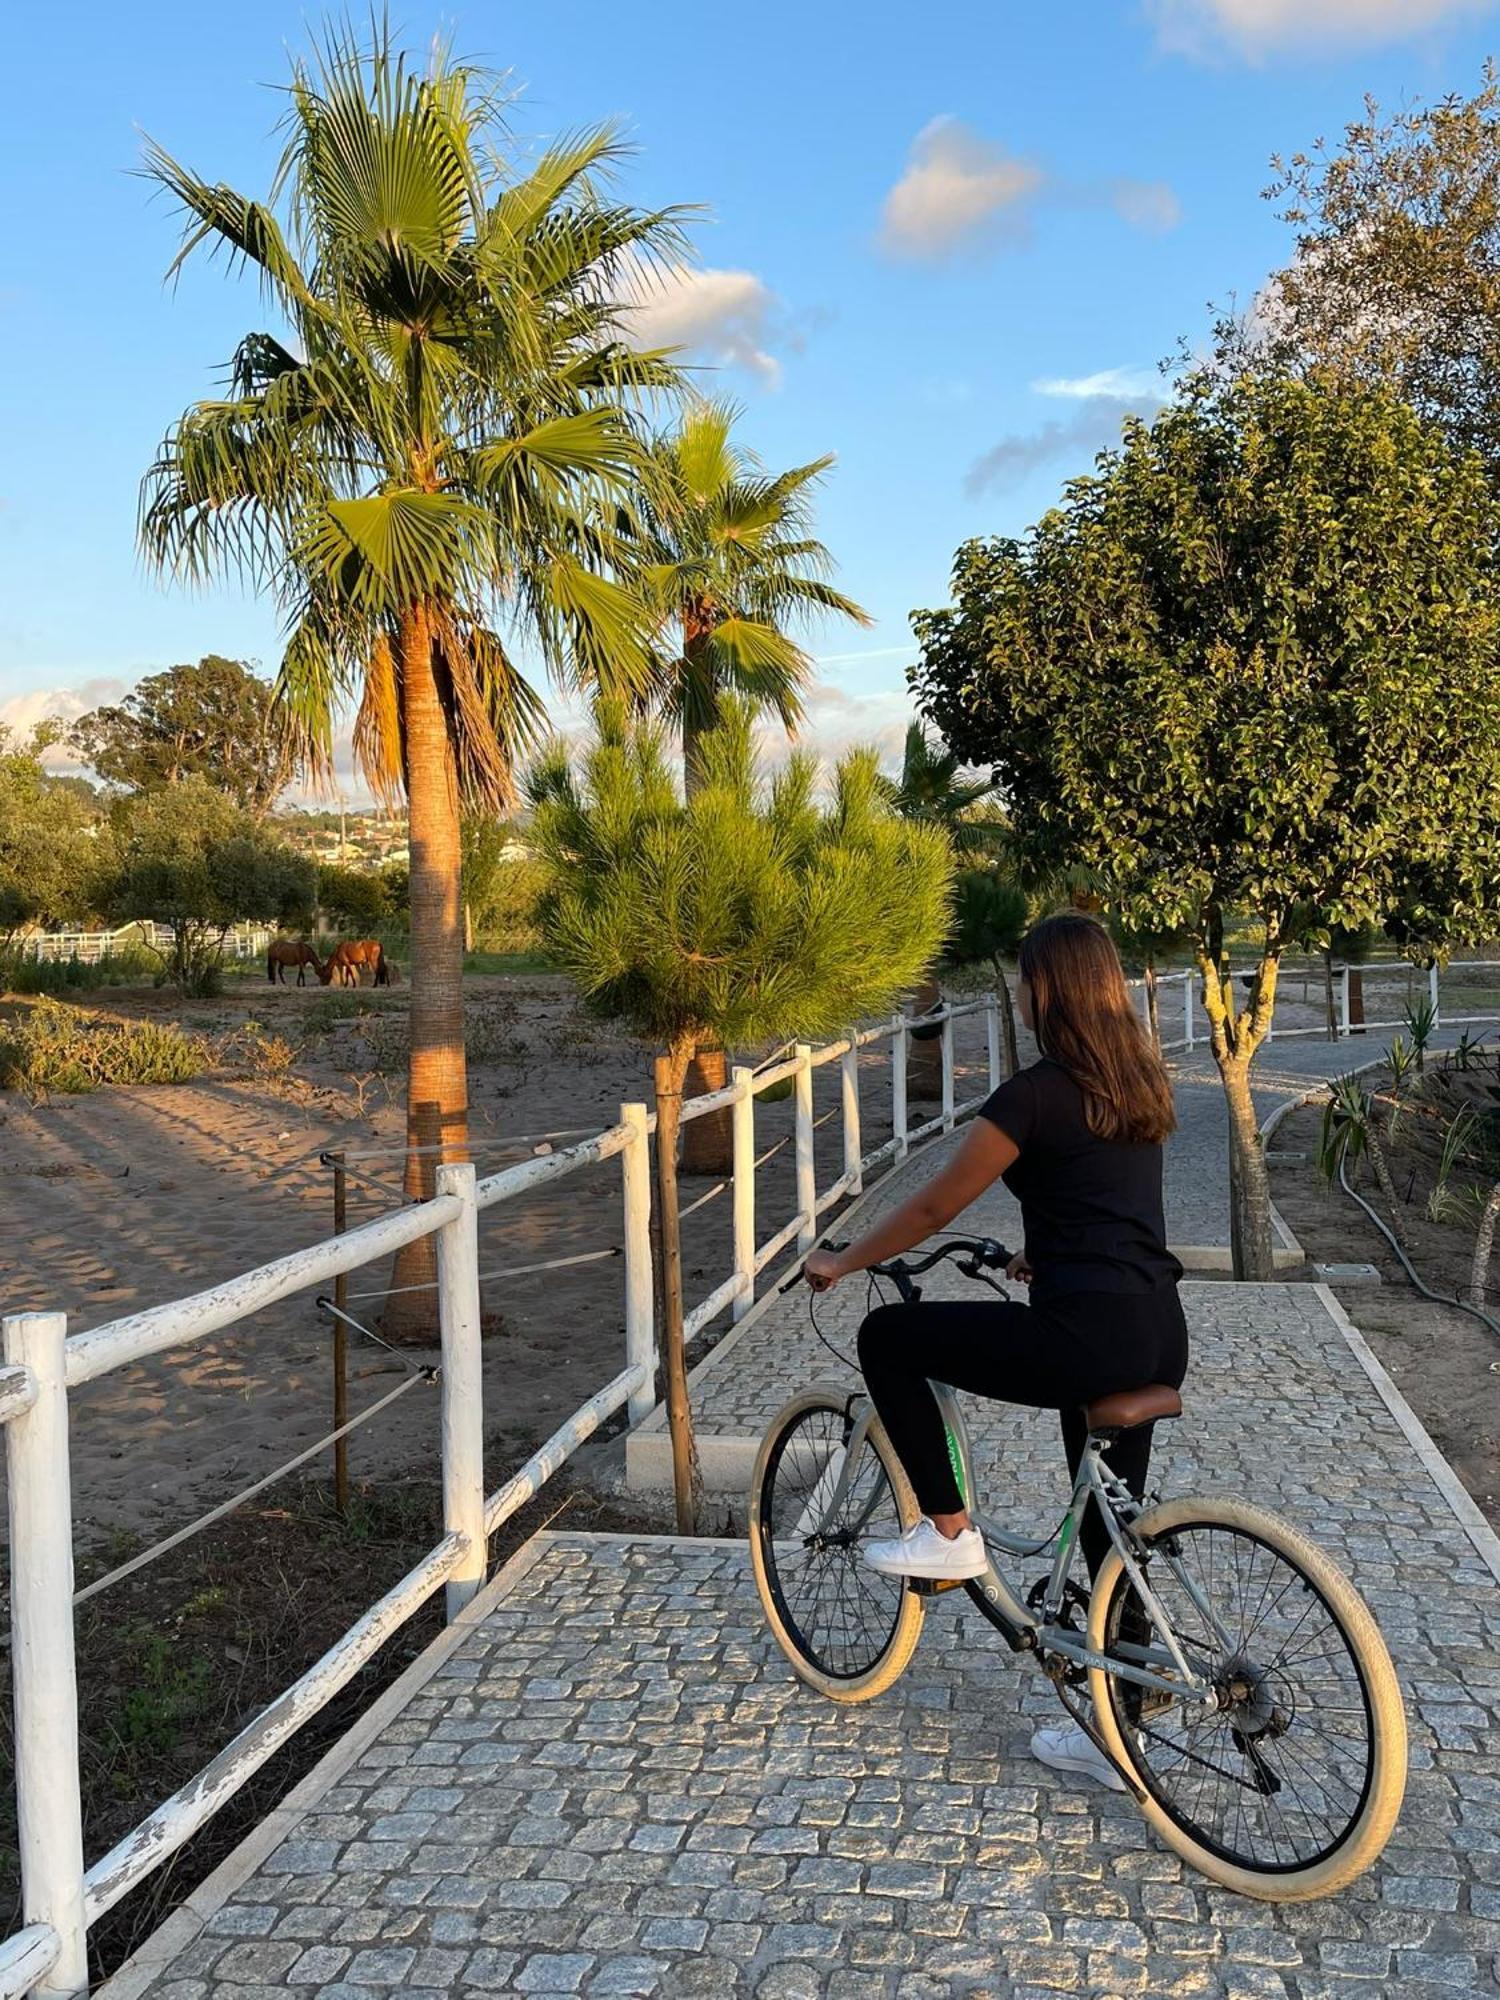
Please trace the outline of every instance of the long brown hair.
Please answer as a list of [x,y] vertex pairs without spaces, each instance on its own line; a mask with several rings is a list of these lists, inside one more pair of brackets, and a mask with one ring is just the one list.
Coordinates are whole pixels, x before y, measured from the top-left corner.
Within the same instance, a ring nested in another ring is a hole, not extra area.
[[1176,1126],[1173,1096],[1168,1075],[1131,1003],[1120,959],[1109,933],[1095,918],[1075,911],[1045,918],[1026,933],[1019,950],[1019,971],[1030,987],[1036,1038],[1041,1051],[1068,1072],[1083,1093],[1089,1129],[1099,1138],[1159,1144]]

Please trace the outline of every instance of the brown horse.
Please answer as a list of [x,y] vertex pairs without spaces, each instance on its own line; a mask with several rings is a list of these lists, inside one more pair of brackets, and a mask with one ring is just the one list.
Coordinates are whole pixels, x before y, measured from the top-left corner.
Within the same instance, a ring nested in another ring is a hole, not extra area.
[[319,969],[319,977],[322,984],[359,985],[362,972],[371,972],[375,986],[388,986],[391,982],[391,969],[379,940],[342,941],[335,946]]
[[276,939],[272,941],[267,951],[266,967],[268,982],[286,984],[286,969],[289,965],[297,968],[296,984],[300,987],[304,985],[306,968],[310,965],[319,979],[323,981],[323,968],[317,954],[305,940]]

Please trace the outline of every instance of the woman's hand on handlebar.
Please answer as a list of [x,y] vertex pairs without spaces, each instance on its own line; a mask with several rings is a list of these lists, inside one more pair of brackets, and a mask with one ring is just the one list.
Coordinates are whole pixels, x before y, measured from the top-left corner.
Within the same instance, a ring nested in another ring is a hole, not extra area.
[[1004,1266],[1005,1277],[1029,1285],[1035,1275],[1023,1250],[1014,1254]]
[[848,1272],[840,1254],[826,1247],[811,1250],[804,1261],[802,1274],[813,1291],[821,1293],[831,1290]]

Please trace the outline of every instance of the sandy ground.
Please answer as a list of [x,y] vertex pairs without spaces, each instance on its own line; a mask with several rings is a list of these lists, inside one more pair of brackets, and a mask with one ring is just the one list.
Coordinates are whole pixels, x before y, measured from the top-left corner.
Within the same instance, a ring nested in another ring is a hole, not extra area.
[[[376,1181],[350,1184],[350,1224],[383,1211],[398,1197],[404,993],[359,995],[369,1013],[340,1019],[326,991],[237,984],[222,1002],[176,1006],[161,995],[131,991],[87,996],[91,1008],[179,1014],[186,1025],[220,1031],[248,1017],[302,1050],[285,1084],[243,1074],[166,1087],[106,1090],[31,1106],[13,1092],[0,1096],[0,1311],[64,1309],[74,1332],[213,1284],[332,1232],[332,1181],[317,1156],[332,1147],[376,1155],[360,1164]],[[262,1475],[331,1428],[331,1331],[304,1295],[223,1334],[102,1379],[73,1398],[74,1491],[81,1540],[97,1546],[151,1538]],[[487,1213],[480,1224],[486,1327],[487,1474],[491,1485],[624,1363],[622,1267],[617,1257],[510,1279],[506,1269],[620,1244],[619,1168],[613,1161]],[[482,1173],[530,1153],[518,1136],[612,1124],[621,1102],[648,1096],[651,1050],[583,1016],[564,980],[525,976],[468,979],[474,1150]],[[437,1462],[436,1393],[423,1384],[350,1440],[356,1478]],[[729,1200],[720,1196],[684,1224],[687,1301],[704,1296],[729,1270]],[[351,1407],[357,1411],[398,1385],[410,1361],[357,1341],[351,1357]],[[762,1239],[792,1212],[793,1162],[789,1143],[758,1174]],[[890,1133],[888,1064],[883,1049],[862,1061],[865,1148]],[[983,1085],[984,1029],[978,1017],[959,1024],[959,1097]],[[758,1108],[758,1149],[791,1134],[792,1106]],[[841,1171],[838,1118],[818,1132],[820,1186]],[[838,1105],[837,1065],[816,1071],[815,1116]],[[352,1277],[351,1294],[382,1289],[385,1268]],[[685,1182],[687,1200],[714,1184]],[[351,1309],[376,1314],[378,1299]]]

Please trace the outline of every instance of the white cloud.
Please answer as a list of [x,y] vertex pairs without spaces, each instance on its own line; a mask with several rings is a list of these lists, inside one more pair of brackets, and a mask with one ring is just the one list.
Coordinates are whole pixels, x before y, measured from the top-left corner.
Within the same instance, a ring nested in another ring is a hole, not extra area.
[[[796,745],[831,763],[854,748],[872,745],[878,750],[883,768],[892,773],[900,768],[907,728],[914,717],[910,696],[903,688],[855,695],[832,685],[818,684],[809,689],[805,698],[805,714],[796,736]],[[783,731],[767,727],[762,741],[771,762],[781,762],[789,748]],[[915,646],[902,649],[910,659],[915,657]]]
[[1166,233],[1182,220],[1182,207],[1176,193],[1168,184],[1158,181],[1149,182],[1119,176],[1108,184],[1108,196],[1111,206],[1130,225],[1154,234]]
[[722,366],[742,367],[772,387],[780,381],[780,363],[772,351],[780,308],[776,294],[756,275],[747,271],[674,264],[638,272],[631,285],[636,299],[625,315],[630,340],[640,347],[682,347],[691,355]]
[[1122,176],[1096,182],[1075,182],[1037,162],[1008,152],[953,116],[942,116],[929,123],[915,139],[905,170],[885,199],[880,242],[889,255],[937,262],[964,248],[1025,239],[1035,212],[1044,205],[1113,211],[1131,226],[1159,234],[1181,220],[1181,204],[1168,184]]
[[[119,702],[133,683],[114,677],[98,677],[70,687],[31,690],[0,702],[0,727],[24,739],[39,724],[50,721],[69,726],[90,710]],[[43,756],[44,765],[53,771],[75,773],[83,768],[64,743],[54,744]]]
[[893,255],[925,258],[942,257],[983,228],[1002,226],[1008,214],[1016,227],[1023,227],[1026,205],[1042,188],[1045,177],[1041,167],[987,142],[956,118],[945,115],[932,121],[915,139],[905,172],[886,197],[883,214],[883,243]]
[[1085,400],[1102,397],[1130,400],[1160,398],[1161,379],[1155,370],[1125,366],[1106,369],[1078,378],[1060,377],[1039,379],[1030,385],[1033,392],[1049,397],[1073,400]]
[[1160,43],[1166,50],[1200,58],[1228,49],[1253,61],[1284,48],[1302,50],[1373,44],[1410,38],[1450,20],[1476,17],[1491,10],[1494,0],[1147,0]]

